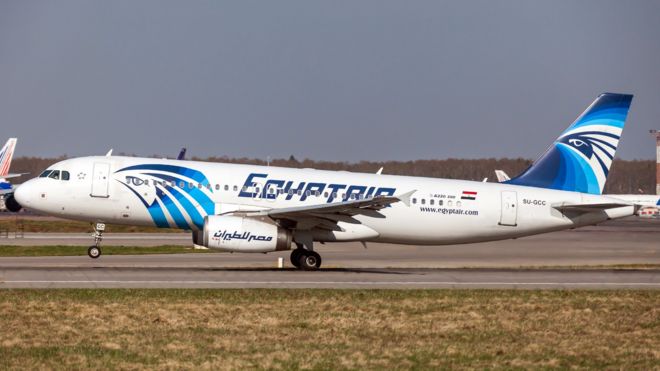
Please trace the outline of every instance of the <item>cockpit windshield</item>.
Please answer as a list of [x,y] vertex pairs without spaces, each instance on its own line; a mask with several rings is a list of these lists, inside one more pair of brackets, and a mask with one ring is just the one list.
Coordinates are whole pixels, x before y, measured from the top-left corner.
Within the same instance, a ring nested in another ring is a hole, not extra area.
[[68,181],[70,178],[70,174],[68,171],[52,170],[46,170],[40,174],[39,177],[42,178],[49,178],[57,180],[61,180]]

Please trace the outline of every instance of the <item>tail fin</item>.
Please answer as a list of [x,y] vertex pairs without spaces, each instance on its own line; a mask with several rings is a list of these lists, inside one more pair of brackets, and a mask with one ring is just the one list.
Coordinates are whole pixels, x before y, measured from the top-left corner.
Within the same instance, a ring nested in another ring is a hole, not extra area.
[[13,155],[17,140],[16,138],[10,138],[0,152],[0,178],[4,176],[8,175]]
[[529,168],[516,177],[505,183],[511,184],[529,186],[594,194],[601,194],[603,190],[610,167],[618,145],[633,96],[625,94],[603,93],[581,114],[569,128],[565,130],[540,158],[535,161]]

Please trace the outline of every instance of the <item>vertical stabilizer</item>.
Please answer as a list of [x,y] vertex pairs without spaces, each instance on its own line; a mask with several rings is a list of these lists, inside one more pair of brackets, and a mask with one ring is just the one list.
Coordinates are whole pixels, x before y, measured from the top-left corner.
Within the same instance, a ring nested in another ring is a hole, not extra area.
[[17,140],[16,138],[10,138],[6,143],[0,152],[0,178],[1,178],[9,174],[9,172],[13,155]]
[[518,176],[505,183],[578,192],[594,194],[602,194],[610,167],[614,158],[633,96],[627,94],[605,93],[599,96],[557,139],[540,158],[535,161],[530,167]]

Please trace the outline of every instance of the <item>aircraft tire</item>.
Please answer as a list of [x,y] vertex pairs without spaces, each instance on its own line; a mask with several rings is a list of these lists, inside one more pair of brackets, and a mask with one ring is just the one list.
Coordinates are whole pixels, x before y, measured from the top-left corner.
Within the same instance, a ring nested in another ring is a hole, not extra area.
[[290,256],[290,260],[293,266],[297,267],[295,268],[300,268],[300,258],[302,251],[303,253],[302,249],[298,248],[297,248],[292,251]]
[[99,258],[101,255],[101,251],[100,247],[94,245],[89,247],[87,252],[89,257],[95,259]]
[[310,271],[319,269],[321,265],[321,256],[317,253],[313,251],[304,251],[304,253],[300,255],[299,259],[300,269]]

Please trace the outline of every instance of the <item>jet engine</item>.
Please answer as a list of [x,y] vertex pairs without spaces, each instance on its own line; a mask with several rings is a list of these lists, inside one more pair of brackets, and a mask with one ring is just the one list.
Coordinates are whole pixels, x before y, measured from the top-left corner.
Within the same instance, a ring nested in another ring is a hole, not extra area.
[[16,212],[21,211],[22,207],[15,199],[13,194],[12,194],[5,196],[4,202],[5,204],[5,208],[11,212]]
[[292,236],[292,232],[267,221],[258,220],[253,218],[238,216],[231,216],[213,215],[205,218],[205,222],[202,237],[201,245],[208,248],[232,252],[261,252],[261,253],[285,250],[291,249]]

